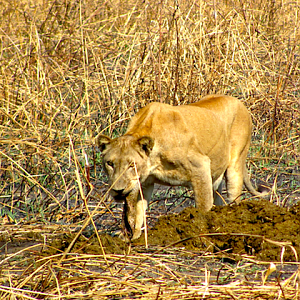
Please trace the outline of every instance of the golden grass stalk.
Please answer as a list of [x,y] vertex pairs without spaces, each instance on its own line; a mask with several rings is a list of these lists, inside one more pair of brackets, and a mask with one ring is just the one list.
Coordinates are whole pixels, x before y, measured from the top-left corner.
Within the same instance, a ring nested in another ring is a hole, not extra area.
[[142,206],[143,212],[144,231],[145,243],[145,248],[148,249],[148,242],[147,225],[146,208],[144,207],[144,203],[145,199],[144,198],[142,189],[141,184],[139,178],[138,172],[135,161],[134,164],[134,166],[137,179],[138,179],[138,183],[139,189],[141,200],[143,204]]

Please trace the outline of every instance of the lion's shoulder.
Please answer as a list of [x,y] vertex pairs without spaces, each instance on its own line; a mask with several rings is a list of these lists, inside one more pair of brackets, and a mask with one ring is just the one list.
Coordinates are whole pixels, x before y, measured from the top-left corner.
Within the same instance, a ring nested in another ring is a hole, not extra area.
[[168,127],[174,130],[174,122],[182,125],[183,120],[180,112],[175,107],[168,104],[156,102],[151,102],[146,106],[139,110],[137,114],[133,116],[129,123],[128,128],[126,133],[129,134],[141,136],[146,135],[156,135],[161,133],[161,129]]

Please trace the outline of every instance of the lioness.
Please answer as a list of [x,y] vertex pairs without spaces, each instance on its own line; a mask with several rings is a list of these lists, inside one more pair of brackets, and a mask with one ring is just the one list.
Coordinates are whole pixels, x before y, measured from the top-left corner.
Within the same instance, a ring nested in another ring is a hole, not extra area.
[[[263,195],[255,190],[249,179],[245,162],[250,143],[252,123],[250,115],[246,108],[237,98],[221,95],[208,95],[198,102],[189,105],[175,106],[159,103],[151,103],[142,109],[131,119],[127,131],[123,136],[113,139],[103,135],[98,136],[98,147],[102,151],[104,167],[108,175],[111,186],[111,194],[116,200],[125,201],[124,210],[124,217],[125,225],[132,236],[132,240],[140,237],[144,218],[143,217],[152,193],[155,183],[172,186],[180,186],[192,187],[194,192],[196,207],[205,212],[210,210],[215,200],[216,205],[222,204],[222,199],[218,197],[216,192],[221,186],[222,177],[225,176],[229,201],[239,201],[244,183],[249,192],[257,196]],[[143,197],[140,196],[139,184],[141,184]]]

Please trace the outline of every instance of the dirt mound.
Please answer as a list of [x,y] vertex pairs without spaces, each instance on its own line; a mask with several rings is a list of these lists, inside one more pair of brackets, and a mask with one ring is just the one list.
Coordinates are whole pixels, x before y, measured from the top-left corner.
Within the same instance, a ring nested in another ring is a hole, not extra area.
[[[160,217],[158,221],[154,227],[148,231],[148,244],[153,245],[166,246],[170,245],[183,246],[190,250],[214,252],[225,251],[228,253],[252,255],[261,260],[275,261],[279,261],[284,246],[284,261],[296,261],[295,251],[300,255],[300,203],[288,210],[264,200],[253,200],[251,201],[245,201],[238,205],[233,205],[221,207],[215,207],[205,215],[195,208],[189,207],[178,214],[172,214]],[[75,244],[71,252],[78,252],[96,254],[102,254],[98,240],[95,236],[90,238],[80,237]],[[118,238],[106,234],[101,236],[101,242],[106,253],[114,253],[123,254],[128,251],[129,246]],[[55,239],[51,245],[51,250],[59,249],[64,252],[75,236],[65,236],[62,238]],[[133,244],[138,245],[144,244],[144,238],[143,236]]]
[[173,215],[162,216],[154,227],[148,232],[148,240],[149,244],[162,245],[168,245],[180,240],[184,240],[176,245],[184,246],[188,249],[214,252],[224,250],[233,253],[254,255],[258,258],[264,260],[280,260],[281,251],[283,246],[285,246],[284,261],[295,261],[295,255],[293,248],[300,254],[300,204],[295,205],[290,211],[264,200],[253,200],[251,201],[245,201],[238,205],[233,205],[221,207],[215,207],[205,215],[196,209],[192,207],[187,208],[179,214]]

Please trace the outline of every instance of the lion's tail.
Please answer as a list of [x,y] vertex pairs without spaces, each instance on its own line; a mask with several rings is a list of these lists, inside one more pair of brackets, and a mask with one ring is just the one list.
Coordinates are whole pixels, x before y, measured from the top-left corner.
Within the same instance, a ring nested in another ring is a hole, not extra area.
[[270,188],[266,186],[262,185],[258,186],[258,190],[255,189],[252,184],[250,180],[246,166],[244,168],[244,184],[247,189],[253,196],[262,197],[264,198],[269,192],[270,190]]

